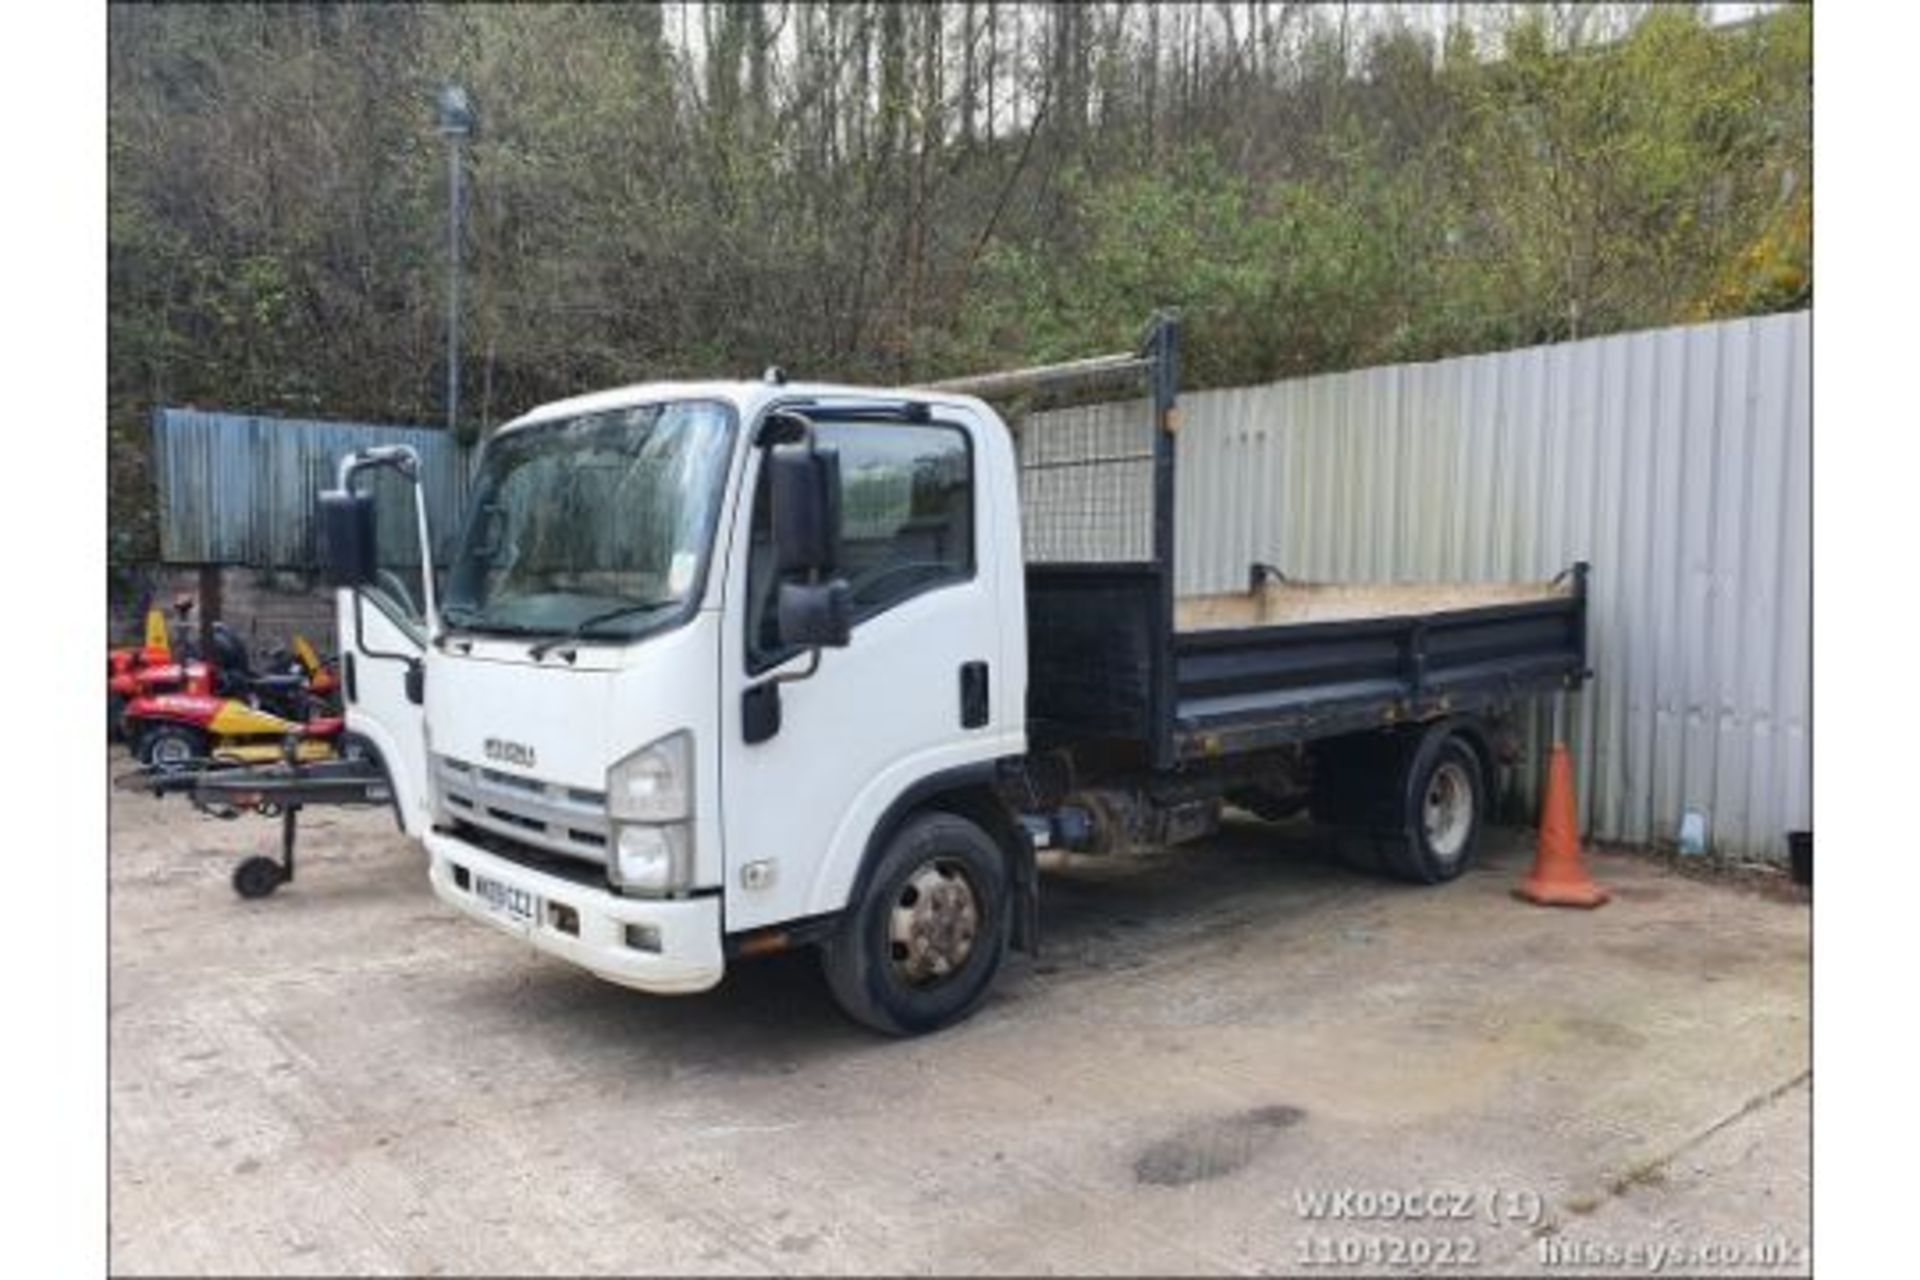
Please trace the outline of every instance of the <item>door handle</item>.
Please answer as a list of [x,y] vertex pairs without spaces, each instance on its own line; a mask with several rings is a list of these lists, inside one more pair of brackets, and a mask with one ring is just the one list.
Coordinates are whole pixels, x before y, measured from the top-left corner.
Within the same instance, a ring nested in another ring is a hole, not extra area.
[[750,745],[766,741],[777,735],[781,726],[781,703],[779,682],[766,681],[745,689],[742,694],[742,732],[744,741]]
[[989,668],[985,661],[976,660],[964,663],[959,667],[960,685],[960,723],[963,728],[977,728],[986,725],[990,719]]

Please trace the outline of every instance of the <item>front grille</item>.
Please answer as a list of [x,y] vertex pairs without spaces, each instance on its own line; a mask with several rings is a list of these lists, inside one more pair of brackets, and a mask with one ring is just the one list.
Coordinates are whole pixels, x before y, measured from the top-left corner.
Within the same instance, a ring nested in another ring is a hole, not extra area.
[[609,834],[603,793],[519,776],[444,756],[433,757],[434,784],[451,815],[464,824],[518,843],[604,865]]
[[590,865],[574,856],[551,853],[518,839],[508,837],[478,826],[462,818],[456,818],[453,833],[467,843],[534,872],[557,877],[589,888],[604,889],[609,887],[603,865]]

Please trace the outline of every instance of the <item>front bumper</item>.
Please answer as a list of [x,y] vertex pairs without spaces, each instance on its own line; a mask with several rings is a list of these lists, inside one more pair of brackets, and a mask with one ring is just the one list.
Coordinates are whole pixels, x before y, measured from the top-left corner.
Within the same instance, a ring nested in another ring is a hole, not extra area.
[[[636,899],[527,868],[443,832],[431,831],[424,838],[431,861],[430,880],[437,896],[466,914],[615,983],[652,993],[673,994],[703,991],[716,985],[725,973],[720,902],[718,895],[678,900]],[[532,920],[520,924],[492,911],[474,891],[476,875],[529,895],[533,898]],[[658,949],[643,949],[629,942],[629,925],[652,930]]]

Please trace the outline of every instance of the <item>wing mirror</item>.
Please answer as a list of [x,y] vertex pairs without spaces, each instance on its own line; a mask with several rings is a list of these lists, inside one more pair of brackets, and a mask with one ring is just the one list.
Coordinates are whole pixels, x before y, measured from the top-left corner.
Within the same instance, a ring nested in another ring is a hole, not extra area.
[[819,447],[812,437],[811,427],[803,422],[804,443],[782,443],[771,446],[768,455],[772,531],[776,566],[781,579],[778,589],[776,618],[782,643],[806,648],[843,647],[849,643],[852,612],[851,592],[846,580],[833,575],[839,566],[842,524],[839,455],[835,449]]
[[375,506],[372,494],[340,489],[321,492],[319,500],[322,569],[329,586],[355,588],[374,582],[378,566],[375,533]]
[[852,606],[849,586],[843,578],[814,584],[783,582],[778,587],[777,622],[781,640],[786,644],[810,648],[845,647],[850,639]]
[[774,446],[769,455],[772,523],[777,566],[779,573],[831,574],[838,566],[841,531],[839,456],[836,450],[808,444]]

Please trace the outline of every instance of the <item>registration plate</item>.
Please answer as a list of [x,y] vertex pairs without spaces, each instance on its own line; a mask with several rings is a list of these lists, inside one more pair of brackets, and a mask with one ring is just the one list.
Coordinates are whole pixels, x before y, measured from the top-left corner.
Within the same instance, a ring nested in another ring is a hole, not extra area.
[[531,892],[493,880],[481,875],[474,875],[474,895],[493,916],[514,929],[523,931],[530,927],[538,915],[539,899]]

